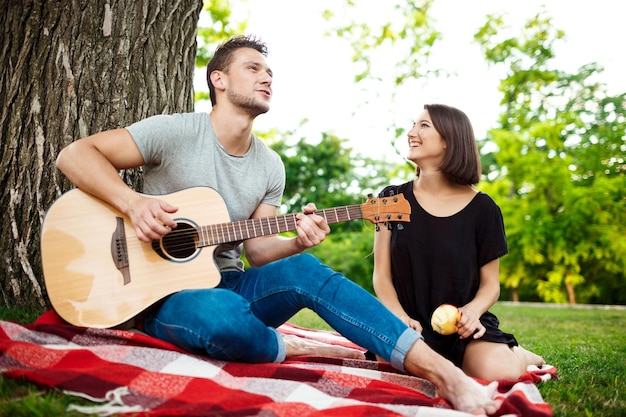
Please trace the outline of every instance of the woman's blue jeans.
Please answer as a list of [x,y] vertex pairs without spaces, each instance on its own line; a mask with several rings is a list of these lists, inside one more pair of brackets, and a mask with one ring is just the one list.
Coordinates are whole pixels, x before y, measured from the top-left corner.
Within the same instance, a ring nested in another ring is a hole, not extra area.
[[148,334],[170,342],[194,353],[206,353],[219,360],[250,362],[282,362],[285,358],[285,348],[282,338],[275,328],[288,320],[301,309],[308,308],[314,311],[334,329],[348,339],[389,361],[397,369],[404,370],[404,360],[408,351],[421,335],[403,323],[367,291],[309,254],[300,254],[271,263],[259,268],[251,268],[244,272],[234,271],[222,272],[222,282],[216,288],[180,291],[168,297],[157,310],[146,317],[143,323],[144,329]]

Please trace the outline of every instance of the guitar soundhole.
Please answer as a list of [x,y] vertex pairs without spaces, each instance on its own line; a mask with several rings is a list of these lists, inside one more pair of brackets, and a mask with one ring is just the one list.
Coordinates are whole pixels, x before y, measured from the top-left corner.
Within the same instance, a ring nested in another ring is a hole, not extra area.
[[187,260],[193,257],[197,254],[198,250],[197,244],[198,240],[198,233],[195,225],[188,223],[178,222],[176,228],[160,240],[151,242],[153,249],[162,257],[167,260]]

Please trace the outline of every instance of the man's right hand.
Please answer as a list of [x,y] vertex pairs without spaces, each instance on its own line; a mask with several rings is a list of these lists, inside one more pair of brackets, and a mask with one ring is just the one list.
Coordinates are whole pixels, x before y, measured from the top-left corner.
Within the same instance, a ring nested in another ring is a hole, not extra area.
[[162,200],[145,196],[138,193],[136,197],[129,206],[130,207],[128,215],[134,227],[137,237],[142,241],[147,243],[153,240],[158,240],[170,232],[177,225],[170,216],[179,209]]

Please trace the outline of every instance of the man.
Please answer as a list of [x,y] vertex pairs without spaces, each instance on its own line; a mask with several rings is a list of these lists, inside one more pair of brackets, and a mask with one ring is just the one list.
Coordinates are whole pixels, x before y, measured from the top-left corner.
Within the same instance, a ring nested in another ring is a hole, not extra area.
[[[394,367],[428,379],[436,385],[440,395],[459,410],[493,414],[499,407],[484,394],[482,388],[451,363],[431,350],[418,332],[406,326],[365,290],[312,257],[301,252],[322,242],[330,230],[324,218],[313,213],[315,206],[311,203],[297,216],[297,237],[289,238],[274,235],[254,238],[220,252],[215,259],[223,277],[217,288],[181,291],[166,298],[142,317],[143,329],[149,334],[176,344],[192,352],[201,352],[222,360],[257,362],[280,362],[288,357],[305,354],[362,358],[361,352],[343,348],[314,344],[296,338],[282,337],[275,329],[303,308],[310,308],[344,336],[389,361]],[[123,129],[102,132],[72,143],[58,154],[57,165],[76,186],[112,205],[131,220],[138,238],[146,242],[159,239],[177,226],[171,217],[178,209],[162,199],[145,195],[163,195],[194,186],[211,186],[223,197],[232,221],[276,216],[285,184],[285,172],[280,158],[251,133],[254,119],[269,110],[273,74],[266,61],[267,51],[265,44],[250,36],[239,36],[219,46],[206,69],[213,107],[210,114],[198,113],[153,116]],[[118,170],[144,166],[144,194],[140,194],[126,186],[118,174]],[[244,246],[251,268],[244,270],[240,257]]]

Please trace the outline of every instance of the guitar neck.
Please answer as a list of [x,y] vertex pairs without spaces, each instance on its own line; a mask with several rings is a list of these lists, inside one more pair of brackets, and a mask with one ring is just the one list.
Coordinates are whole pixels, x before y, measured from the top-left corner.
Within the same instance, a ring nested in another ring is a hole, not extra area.
[[[289,214],[285,215],[255,219],[249,219],[241,221],[203,226],[198,227],[199,237],[198,247],[211,246],[217,245],[225,243],[236,242],[258,237],[296,230],[296,214]],[[324,217],[327,223],[331,224],[364,218],[361,205],[351,205],[319,210],[313,213]]]

